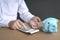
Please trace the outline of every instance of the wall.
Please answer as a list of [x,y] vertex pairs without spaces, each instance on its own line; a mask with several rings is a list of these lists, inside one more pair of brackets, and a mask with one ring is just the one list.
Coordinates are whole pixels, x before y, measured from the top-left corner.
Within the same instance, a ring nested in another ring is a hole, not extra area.
[[55,17],[59,19],[60,19],[60,0],[25,0],[28,7],[31,13],[38,16],[42,19],[49,17]]

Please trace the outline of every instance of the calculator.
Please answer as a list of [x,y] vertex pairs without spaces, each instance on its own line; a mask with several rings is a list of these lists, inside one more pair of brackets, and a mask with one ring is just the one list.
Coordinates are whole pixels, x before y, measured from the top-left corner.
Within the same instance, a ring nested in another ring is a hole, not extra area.
[[33,34],[39,32],[39,29],[33,29],[29,27],[25,28],[22,28],[18,30],[26,33]]

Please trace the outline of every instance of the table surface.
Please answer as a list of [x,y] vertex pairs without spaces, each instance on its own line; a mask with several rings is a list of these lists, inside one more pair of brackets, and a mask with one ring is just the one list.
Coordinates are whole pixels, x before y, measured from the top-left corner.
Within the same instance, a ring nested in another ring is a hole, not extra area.
[[41,31],[37,33],[31,35],[23,33],[17,30],[11,30],[8,28],[0,28],[0,40],[60,40],[60,26],[59,28],[60,24],[60,20],[58,23],[58,32],[56,33],[45,33]]

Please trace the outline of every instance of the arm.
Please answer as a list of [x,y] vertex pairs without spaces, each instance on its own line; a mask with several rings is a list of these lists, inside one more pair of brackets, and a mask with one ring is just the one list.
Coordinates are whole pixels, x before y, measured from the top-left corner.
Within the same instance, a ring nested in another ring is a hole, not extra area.
[[21,19],[30,24],[33,29],[34,27],[34,29],[39,27],[40,26],[41,28],[42,24],[41,19],[39,17],[35,16],[30,13],[28,8],[27,7],[25,2],[23,1],[25,0],[22,0],[20,4],[19,3],[18,11],[20,15]]
[[20,4],[19,3],[18,11],[22,20],[26,22],[29,22],[32,17],[33,17],[35,16],[30,13],[28,8],[27,7],[25,2],[23,1],[25,0],[22,0]]

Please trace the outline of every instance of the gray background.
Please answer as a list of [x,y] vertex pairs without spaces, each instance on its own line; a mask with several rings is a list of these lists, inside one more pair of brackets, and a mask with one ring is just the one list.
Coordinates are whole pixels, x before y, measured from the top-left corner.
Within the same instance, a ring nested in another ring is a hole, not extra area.
[[26,3],[31,13],[35,15],[40,17],[42,20],[48,17],[54,17],[60,19],[60,0],[25,0]]

